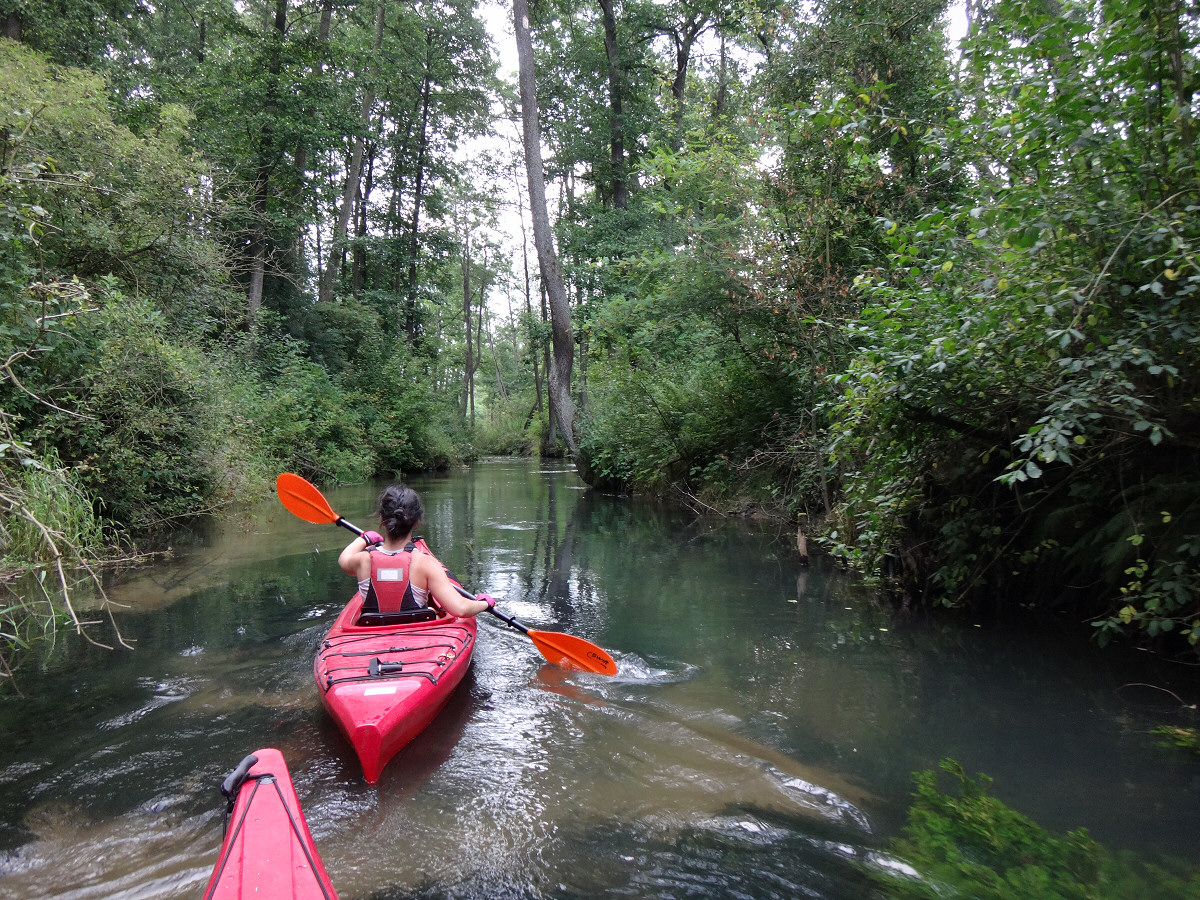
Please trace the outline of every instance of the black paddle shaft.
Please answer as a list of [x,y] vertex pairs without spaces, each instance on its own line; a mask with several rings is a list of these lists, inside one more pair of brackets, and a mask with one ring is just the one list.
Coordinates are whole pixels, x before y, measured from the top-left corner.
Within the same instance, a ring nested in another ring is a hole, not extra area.
[[528,635],[528,629],[523,625],[514,619],[504,615],[496,610],[495,608],[489,607],[488,611],[511,627],[520,631]]
[[359,536],[364,536],[364,531],[343,518],[339,516],[334,523],[347,529]]

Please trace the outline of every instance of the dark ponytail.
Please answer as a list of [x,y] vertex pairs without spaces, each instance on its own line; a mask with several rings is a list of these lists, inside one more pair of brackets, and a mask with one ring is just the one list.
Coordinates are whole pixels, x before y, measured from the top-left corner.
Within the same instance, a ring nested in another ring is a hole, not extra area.
[[412,489],[402,484],[394,484],[384,489],[378,497],[378,512],[390,539],[397,540],[408,535],[422,519],[424,514],[423,505],[418,494]]

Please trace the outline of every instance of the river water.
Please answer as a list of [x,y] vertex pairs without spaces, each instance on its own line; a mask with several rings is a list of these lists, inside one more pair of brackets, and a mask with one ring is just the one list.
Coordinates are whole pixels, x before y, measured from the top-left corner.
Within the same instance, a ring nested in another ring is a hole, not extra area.
[[[1159,746],[1156,724],[1195,724],[1196,672],[1125,651],[1099,651],[1066,627],[1030,634],[967,621],[928,621],[898,614],[827,562],[799,565],[792,536],[763,526],[588,492],[569,468],[526,460],[486,460],[450,476],[413,479],[427,507],[426,539],[466,586],[497,595],[500,608],[530,627],[574,633],[609,649],[622,669],[615,678],[565,672],[547,664],[526,637],[483,615],[472,671],[437,721],[386,768],[376,788],[364,784],[351,748],[324,713],[312,677],[313,650],[353,588],[335,563],[349,532],[299,521],[273,501],[177,547],[172,559],[125,576],[111,588],[121,633],[137,649],[109,651],[63,635],[16,679],[23,694],[0,697],[0,898],[199,897],[221,842],[223,803],[216,786],[243,755],[265,746],[283,751],[325,865],[341,898],[861,898],[875,896],[864,869],[887,862],[886,844],[902,829],[915,773],[950,757],[995,779],[993,794],[1056,832],[1084,826],[1108,847],[1200,859],[1200,758]],[[377,484],[326,491],[335,511],[369,528]]]

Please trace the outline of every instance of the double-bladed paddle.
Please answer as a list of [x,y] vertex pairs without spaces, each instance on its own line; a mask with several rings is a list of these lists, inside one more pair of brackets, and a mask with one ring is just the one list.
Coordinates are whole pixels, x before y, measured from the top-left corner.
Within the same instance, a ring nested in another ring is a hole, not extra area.
[[[565,668],[614,676],[617,671],[616,663],[606,651],[591,642],[569,634],[541,631],[531,629],[490,607],[489,612],[511,627],[525,634],[548,661]],[[277,494],[285,508],[301,519],[316,524],[336,524],[361,536],[363,531],[334,512],[324,496],[316,487],[303,478],[292,473],[281,473],[276,480]],[[473,595],[456,584],[456,589],[467,598],[475,599]]]

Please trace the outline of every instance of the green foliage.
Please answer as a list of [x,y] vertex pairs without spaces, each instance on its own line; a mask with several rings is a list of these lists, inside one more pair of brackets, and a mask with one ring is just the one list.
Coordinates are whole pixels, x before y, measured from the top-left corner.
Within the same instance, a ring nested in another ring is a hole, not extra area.
[[879,2],[817,4],[809,15],[783,16],[780,53],[774,54],[764,74],[783,151],[769,187],[777,224],[774,229],[783,259],[776,264],[789,285],[823,304],[814,314],[827,320],[857,311],[845,293],[860,268],[879,262],[884,251],[874,221],[880,216],[910,215],[955,195],[959,181],[955,166],[922,139],[951,113],[936,93],[948,73],[941,21],[946,3],[911,0],[902,4]]
[[[283,468],[340,481],[360,481],[382,470],[411,470],[462,458],[467,435],[441,389],[448,377],[435,345],[446,244],[436,200],[454,142],[485,110],[489,72],[482,27],[467,3],[414,11],[390,6],[383,61],[365,52],[374,28],[365,6],[337,10],[331,35],[318,33],[318,17],[289,6],[279,28],[262,6],[82,3],[64,11],[33,0],[0,7],[8,26],[20,22],[24,43],[0,39],[0,408],[0,478],[4,563],[9,570],[57,559],[76,566],[125,540],[163,532],[236,501],[259,497]],[[388,237],[355,241],[343,299],[315,307],[305,295],[307,236],[319,233],[330,199],[340,193],[341,162],[359,130],[374,125],[377,168],[366,178],[363,208],[379,215]],[[357,92],[365,73],[374,78],[386,114],[362,123]],[[422,233],[411,243],[405,229],[415,169],[424,180]],[[247,303],[248,254],[263,249],[263,306]],[[411,250],[418,252],[416,313],[398,315]],[[420,142],[412,140],[424,82],[432,85]],[[33,586],[45,595],[47,623],[59,616],[51,580]],[[391,205],[367,197],[383,184],[393,192]],[[58,572],[64,602],[72,573]],[[365,267],[360,253],[381,252]]]
[[752,456],[755,442],[774,427],[775,411],[782,400],[777,392],[789,390],[787,382],[764,386],[762,372],[720,346],[710,333],[702,330],[690,335],[676,332],[680,345],[673,356],[640,356],[621,365],[611,356],[604,367],[594,369],[589,380],[589,407],[584,419],[584,439],[581,445],[595,474],[608,485],[667,494],[689,486],[719,494],[735,489],[741,481],[730,462]]
[[1200,730],[1193,728],[1187,728],[1175,726],[1160,726],[1152,729],[1152,732],[1165,738],[1164,746],[1173,746],[1196,753],[1200,753]]
[[8,516],[0,524],[0,569],[7,571],[54,565],[56,554],[67,552],[81,558],[102,556],[109,548],[101,523],[94,511],[92,498],[75,482],[77,473],[65,468],[53,457],[43,460],[19,457],[19,465],[13,468],[14,454],[7,452],[0,455],[6,464],[1,489]]
[[[638,77],[658,64],[651,52],[652,27],[645,20],[640,3],[613,7],[616,28],[613,63],[616,89],[620,97],[621,115],[613,117],[604,26],[599,6],[563,1],[532,8],[538,49],[536,65],[543,136],[560,170],[578,163],[590,194],[580,200],[587,206],[594,198],[596,207],[611,208],[614,176],[630,176],[635,161],[664,123],[660,110],[656,108],[656,96],[664,87],[658,78]],[[612,143],[615,136],[625,150],[619,161],[613,158]]]
[[990,779],[971,780],[958,763],[947,760],[940,767],[957,781],[957,795],[940,792],[934,771],[916,775],[917,788],[903,837],[895,842],[893,850],[920,873],[914,878],[885,871],[874,873],[888,897],[903,898],[998,900],[1127,900],[1194,897],[1200,888],[1200,873],[1192,866],[1165,860],[1157,863],[1139,861],[1128,855],[1113,855],[1080,829],[1059,838],[990,795]]
[[592,365],[584,444],[591,470],[612,482],[660,492],[673,485],[725,493],[727,506],[743,490],[791,514],[824,515],[836,485],[823,457],[829,372],[839,370],[851,350],[843,324],[859,310],[852,282],[859,268],[883,258],[885,241],[875,229],[877,215],[921,208],[919,201],[949,194],[952,178],[929,176],[940,157],[919,142],[918,116],[935,122],[931,87],[944,70],[937,4],[913,4],[899,30],[876,24],[895,17],[895,11],[827,4],[777,22],[776,44],[762,84],[769,102],[745,123],[691,115],[692,129],[650,149],[640,164],[640,192],[629,210],[590,214],[581,244],[604,261],[586,271],[600,283],[603,302],[589,312],[591,343],[605,357]]
[[[1124,573],[1131,579],[1119,589],[1125,601],[1115,614],[1094,623],[1098,638],[1103,644],[1129,626],[1140,628],[1152,639],[1177,630],[1194,648],[1200,641],[1200,620],[1196,615],[1195,599],[1200,588],[1200,537],[1189,533],[1172,539],[1181,541],[1174,547],[1161,545],[1170,532],[1165,528],[1158,528],[1159,543],[1152,563],[1138,553],[1137,559]],[[1129,543],[1136,548],[1142,548],[1147,536],[1139,532],[1130,536]],[[1168,526],[1173,516],[1164,510],[1162,517]]]
[[[828,520],[827,543],[866,574],[896,573],[909,593],[949,606],[1002,595],[1080,609],[1103,641],[1125,633],[1200,641],[1200,481],[1190,469],[1200,427],[1194,300],[1200,280],[1194,93],[1200,36],[1189,8],[1162,2],[1046,6],[1020,0],[981,5],[957,70],[944,47],[941,0],[812,4],[622,4],[607,39],[601,10],[564,1],[534,9],[544,133],[561,189],[559,248],[575,311],[583,470],[599,484],[738,503],[745,492],[789,515]],[[0,41],[0,355],[8,377],[0,387],[0,469],[30,502],[41,490],[19,466],[61,468],[99,514],[120,525],[153,530],[261,491],[282,468],[340,482],[449,464],[480,452],[532,452],[548,429],[534,413],[548,326],[532,308],[488,327],[471,423],[458,403],[465,375],[459,244],[476,248],[465,271],[489,270],[488,301],[503,302],[494,246],[450,228],[452,214],[493,203],[454,159],[459,140],[482,129],[493,81],[485,34],[471,4],[338,6],[324,26],[316,8],[254,4],[0,3],[0,13],[21,19],[25,44]],[[332,298],[312,303],[313,275],[329,263],[329,237],[353,147],[363,149],[363,171]],[[72,493],[47,493],[46,518],[56,520]],[[373,48],[375,9],[386,12],[380,50]],[[700,37],[720,52],[696,53]]]
[[653,374],[645,377],[635,371],[592,372],[589,409],[581,425],[586,436],[581,445],[592,469],[603,483],[661,490],[669,485],[671,479],[685,473],[691,464],[689,438],[684,433],[690,421],[695,423],[695,411],[704,408],[695,392],[685,394],[685,387],[675,381],[683,374],[664,366],[656,366]]
[[538,435],[528,427],[519,407],[514,404],[503,404],[494,417],[490,415],[486,421],[477,424],[472,442],[476,451],[482,455],[529,456],[536,452]]
[[225,435],[211,399],[217,388],[209,374],[211,367],[199,349],[185,347],[169,338],[161,312],[113,291],[106,299],[106,305],[91,316],[67,359],[57,360],[62,366],[82,366],[82,377],[69,389],[70,412],[61,407],[48,411],[37,428],[38,439],[73,464],[90,493],[102,499],[103,514],[138,530],[159,529],[169,520],[193,517],[213,508],[218,479],[212,463]]
[[1187,73],[1164,70],[1172,41],[1194,69],[1195,32],[1171,30],[1166,7],[1147,16],[1100,14],[1091,3],[1070,4],[1060,17],[1029,3],[1000,3],[966,47],[969,78],[946,86],[940,102],[962,111],[961,118],[924,133],[929,152],[978,172],[974,198],[903,219],[880,220],[890,243],[889,262],[864,273],[857,284],[869,303],[851,335],[860,353],[836,381],[840,395],[832,444],[847,473],[843,520],[852,535],[839,549],[876,571],[889,553],[906,560],[908,586],[938,603],[956,604],[1000,592],[1061,604],[1073,600],[1061,587],[1067,579],[1121,611],[1097,624],[1102,638],[1136,626],[1151,638],[1179,628],[1195,641],[1194,545],[1197,487],[1185,448],[1196,427],[1197,325],[1187,306],[1200,283],[1193,136],[1172,95],[1152,85]]
[[346,397],[320,366],[295,357],[284,368],[255,413],[255,424],[272,456],[279,460],[281,469],[341,482],[363,481],[373,470],[370,449],[365,444],[364,424],[354,411],[345,408]]
[[[326,370],[303,358],[304,349],[265,321],[248,339],[230,330],[242,317],[232,310],[222,254],[197,226],[213,222],[202,191],[206,170],[181,148],[193,122],[182,110],[161,105],[153,126],[139,136],[113,121],[103,81],[80,70],[53,68],[18,44],[0,40],[0,70],[13,86],[0,109],[4,125],[0,273],[4,279],[5,344],[23,391],[13,381],[5,410],[21,418],[21,429],[38,446],[64,460],[107,518],[137,532],[166,526],[260,492],[281,468],[294,468],[343,481],[363,480],[384,455],[368,440],[365,422],[380,417],[377,409],[347,396]],[[383,324],[377,312],[357,304],[338,305],[308,317],[309,351],[332,369],[374,373],[384,366]],[[77,325],[77,314],[98,296],[105,302]],[[92,286],[71,280],[46,281],[57,272],[77,273]],[[379,405],[391,403],[386,385],[374,394]],[[410,466],[421,450],[402,459]]]
[[222,313],[221,275],[226,267],[215,243],[202,233],[210,211],[201,185],[212,173],[184,147],[191,124],[190,114],[178,107],[164,107],[154,128],[139,136],[114,121],[104,80],[83,70],[52,67],[18,43],[0,40],[0,79],[9,86],[0,102],[0,149],[3,155],[0,188],[14,198],[27,230],[22,251],[31,270],[74,278],[87,283],[110,274],[131,295],[156,301],[163,308],[200,324]]
[[793,385],[767,357],[780,349],[775,334],[746,321],[747,298],[762,290],[748,245],[753,229],[745,216],[753,197],[739,180],[754,168],[749,149],[730,133],[709,135],[695,134],[679,152],[660,147],[644,166],[645,188],[631,210],[592,213],[587,234],[587,252],[602,254],[603,264],[586,268],[604,300],[588,309],[585,324],[594,357],[589,366],[588,409],[581,415],[582,442],[590,477],[609,486],[661,492],[692,486],[718,490],[728,481],[732,463],[747,456],[779,410],[791,405]]
[[73,623],[86,634],[87,623],[81,623],[71,605],[71,594],[76,580],[91,578],[91,562],[111,555],[115,542],[94,511],[94,500],[78,485],[78,473],[61,465],[53,456],[38,460],[26,449],[9,444],[0,453],[0,571],[24,573],[18,580],[5,582],[0,594],[0,671],[9,672],[16,661],[15,652],[29,649],[35,641],[53,637],[57,628]]
[[434,387],[435,373],[426,368],[426,360],[396,355],[381,370],[379,396],[368,417],[371,440],[378,458],[378,471],[398,474],[445,466],[462,460],[467,442],[466,427],[459,413],[456,396],[444,391],[439,394]]
[[0,17],[12,17],[20,23],[22,40],[58,63],[69,65],[86,65],[104,54],[125,49],[127,28],[144,13],[144,7],[133,0],[75,0],[68,4],[57,3],[52,0],[3,0],[0,4]]

